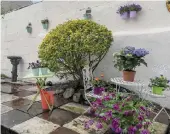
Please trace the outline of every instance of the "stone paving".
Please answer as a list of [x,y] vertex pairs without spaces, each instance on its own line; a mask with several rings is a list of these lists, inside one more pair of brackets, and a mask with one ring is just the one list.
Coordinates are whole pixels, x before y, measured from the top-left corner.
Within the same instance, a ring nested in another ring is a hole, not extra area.
[[[39,95],[36,101],[31,108],[27,112],[27,108],[33,96],[35,95],[36,87],[30,86],[26,86],[24,87],[26,88],[22,87],[22,90],[17,90],[19,91],[14,94],[6,94],[2,93],[1,96],[1,125],[5,127],[15,131],[19,134],[111,134],[111,131],[106,129],[98,130],[97,131],[95,127],[93,127],[89,130],[85,130],[84,127],[83,122],[88,119],[93,118],[87,114],[84,114],[87,110],[89,107],[67,100],[58,96],[55,96],[55,106],[53,112],[43,111],[41,107],[41,100]],[[160,122],[156,127],[156,134],[163,134],[166,128],[168,123],[167,118],[165,115],[165,113],[161,113],[160,117],[158,117],[157,121]]]

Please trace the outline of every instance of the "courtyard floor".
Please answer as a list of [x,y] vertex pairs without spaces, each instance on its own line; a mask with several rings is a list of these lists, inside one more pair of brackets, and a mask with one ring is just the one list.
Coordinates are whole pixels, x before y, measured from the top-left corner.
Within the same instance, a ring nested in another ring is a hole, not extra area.
[[[47,111],[43,111],[41,107],[40,96],[38,96],[38,98],[29,111],[26,110],[28,106],[36,92],[36,87],[31,85],[27,85],[19,87],[17,92],[13,94],[9,94],[1,93],[1,126],[11,129],[20,134],[111,134],[111,131],[109,130],[104,129],[98,130],[92,127],[90,130],[85,130],[84,127],[84,121],[89,119],[92,118],[89,114],[85,113],[89,107],[89,106],[82,105],[60,97],[56,95],[55,96],[55,105],[54,109],[51,113]],[[156,130],[156,134],[163,134],[167,128],[168,122],[166,115],[163,111],[159,117],[158,116],[157,122],[155,125]],[[6,86],[6,87],[2,84],[1,88],[9,88],[11,87]],[[154,117],[154,112],[153,115]]]

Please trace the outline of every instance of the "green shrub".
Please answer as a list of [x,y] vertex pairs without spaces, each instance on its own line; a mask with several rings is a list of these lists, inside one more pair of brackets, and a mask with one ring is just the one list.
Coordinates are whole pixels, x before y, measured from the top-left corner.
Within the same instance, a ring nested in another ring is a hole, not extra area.
[[[39,57],[43,62],[47,64],[50,70],[55,72],[62,71],[66,71],[73,76],[74,79],[82,81],[83,76],[82,75],[82,70],[85,65],[89,64],[90,68],[91,66],[93,70],[94,71],[97,66],[102,59],[103,59],[107,52],[113,40],[112,33],[104,26],[96,23],[90,20],[71,20],[59,25],[48,33],[39,47]],[[63,77],[67,74],[63,73]]]

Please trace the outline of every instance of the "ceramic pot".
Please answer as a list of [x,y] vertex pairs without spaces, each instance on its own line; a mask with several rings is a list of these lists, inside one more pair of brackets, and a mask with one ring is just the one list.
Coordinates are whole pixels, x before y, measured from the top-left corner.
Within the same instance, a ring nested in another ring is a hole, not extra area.
[[39,76],[39,68],[34,68],[36,69],[32,69],[32,74],[35,76]]
[[123,12],[125,13],[121,14],[121,18],[124,19],[128,19],[128,12]]
[[47,75],[48,69],[49,68],[40,68],[40,71],[42,75]]
[[164,87],[160,87],[154,86],[152,88],[153,94],[163,95],[162,94],[162,90],[163,92]]
[[130,11],[130,18],[135,18],[137,14],[137,12],[135,11]]
[[43,28],[47,30],[49,25],[49,23],[42,23],[43,27]]
[[136,71],[123,71],[123,80],[126,81],[133,82],[135,77]]

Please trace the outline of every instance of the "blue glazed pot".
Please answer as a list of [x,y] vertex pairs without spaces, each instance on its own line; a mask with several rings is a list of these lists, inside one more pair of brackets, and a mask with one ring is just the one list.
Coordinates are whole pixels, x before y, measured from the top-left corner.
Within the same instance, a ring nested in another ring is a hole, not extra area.
[[42,75],[47,75],[48,69],[49,68],[40,68],[40,71]]

